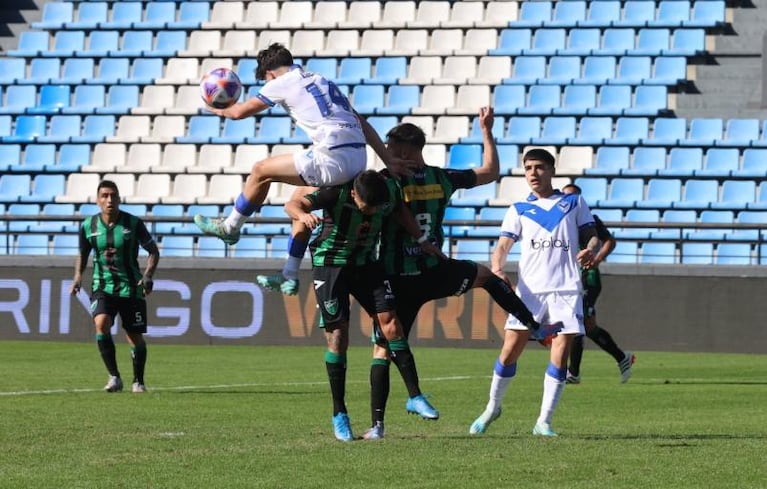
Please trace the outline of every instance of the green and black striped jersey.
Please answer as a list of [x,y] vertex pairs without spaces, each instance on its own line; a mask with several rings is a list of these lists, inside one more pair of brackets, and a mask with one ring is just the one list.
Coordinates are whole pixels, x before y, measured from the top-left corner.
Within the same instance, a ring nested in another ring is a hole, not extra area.
[[[592,267],[594,268],[582,269],[582,282],[584,287],[601,288],[601,275],[598,267]],[[595,222],[595,226],[598,239],[603,242],[608,239],[612,239],[612,235],[601,219],[596,215],[592,214]]]
[[84,220],[79,232],[79,245],[81,254],[87,257],[91,250],[94,252],[92,290],[119,297],[130,298],[144,298],[143,288],[136,285],[143,278],[137,259],[139,246],[148,245],[153,239],[142,220],[135,215],[120,211],[116,223],[111,226],[106,225],[101,218],[101,214],[90,216]]
[[378,212],[372,215],[365,215],[359,210],[352,197],[353,181],[341,186],[322,188],[306,196],[311,203],[313,210],[323,209],[323,220],[317,237],[310,243],[313,266],[332,266],[361,265],[375,261],[378,243],[384,217],[390,215],[401,203],[398,187],[393,179],[387,179],[389,190],[389,202],[379,208]]
[[[470,188],[476,186],[476,173],[472,170],[451,170],[427,165],[417,170],[412,176],[405,177],[400,180],[403,203],[409,208],[422,230],[436,247],[441,248],[444,238],[442,226],[445,210],[453,193],[460,188]],[[386,273],[392,275],[415,275],[438,264],[441,258],[435,256],[424,255],[416,239],[411,236],[393,218],[387,218],[384,223],[381,241],[380,256],[385,265]]]

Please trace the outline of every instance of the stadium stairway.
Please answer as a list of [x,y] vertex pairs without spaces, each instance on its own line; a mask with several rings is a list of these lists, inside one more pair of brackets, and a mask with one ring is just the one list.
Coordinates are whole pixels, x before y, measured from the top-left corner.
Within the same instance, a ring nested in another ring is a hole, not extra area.
[[711,38],[707,63],[696,66],[694,86],[697,90],[677,95],[675,113],[679,117],[690,119],[698,117],[743,118],[757,118],[764,119],[767,115],[767,101],[762,102],[763,65],[763,44],[764,27],[767,23],[767,0],[736,0],[729,2],[730,24],[721,34]]

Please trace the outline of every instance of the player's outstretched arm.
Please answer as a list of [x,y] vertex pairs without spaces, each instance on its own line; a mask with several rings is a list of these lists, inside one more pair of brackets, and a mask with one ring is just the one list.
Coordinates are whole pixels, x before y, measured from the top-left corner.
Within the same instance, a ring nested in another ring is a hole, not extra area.
[[479,123],[483,138],[483,163],[481,167],[473,169],[476,175],[476,185],[481,185],[497,181],[500,175],[499,158],[495,140],[492,131],[494,123],[494,112],[492,107],[488,106],[484,106],[479,109]]
[[413,161],[405,160],[393,156],[388,150],[385,144],[377,132],[363,116],[355,112],[356,115],[360,122],[367,143],[381,159],[389,171],[398,178],[412,174],[412,170],[416,167],[417,163]]
[[269,106],[260,99],[256,97],[253,97],[243,102],[237,103],[225,109],[218,109],[206,106],[207,110],[219,116],[236,120],[245,118],[256,114],[269,108]]

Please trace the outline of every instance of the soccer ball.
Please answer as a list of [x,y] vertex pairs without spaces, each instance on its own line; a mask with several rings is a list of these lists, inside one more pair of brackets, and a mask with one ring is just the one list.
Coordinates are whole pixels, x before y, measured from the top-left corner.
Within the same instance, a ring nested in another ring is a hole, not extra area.
[[221,109],[227,108],[236,103],[240,96],[242,91],[242,84],[239,78],[235,72],[226,68],[215,68],[203,77],[200,83],[201,96],[205,104],[214,108]]

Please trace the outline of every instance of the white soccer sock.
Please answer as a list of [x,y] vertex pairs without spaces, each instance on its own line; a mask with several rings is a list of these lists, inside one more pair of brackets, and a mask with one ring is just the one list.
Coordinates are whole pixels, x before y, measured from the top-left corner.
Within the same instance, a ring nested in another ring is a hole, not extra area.
[[564,388],[565,382],[557,379],[547,374],[544,374],[543,391],[540,414],[537,422],[549,424],[551,423],[551,418],[557,406]]
[[494,372],[491,383],[489,395],[489,400],[486,409],[487,413],[491,413],[501,406],[503,399],[504,398],[508,387],[513,377],[502,377]]
[[237,211],[234,207],[232,209],[229,216],[225,219],[223,223],[225,229],[228,233],[232,233],[235,230],[239,230],[247,220],[249,216],[246,216]]

